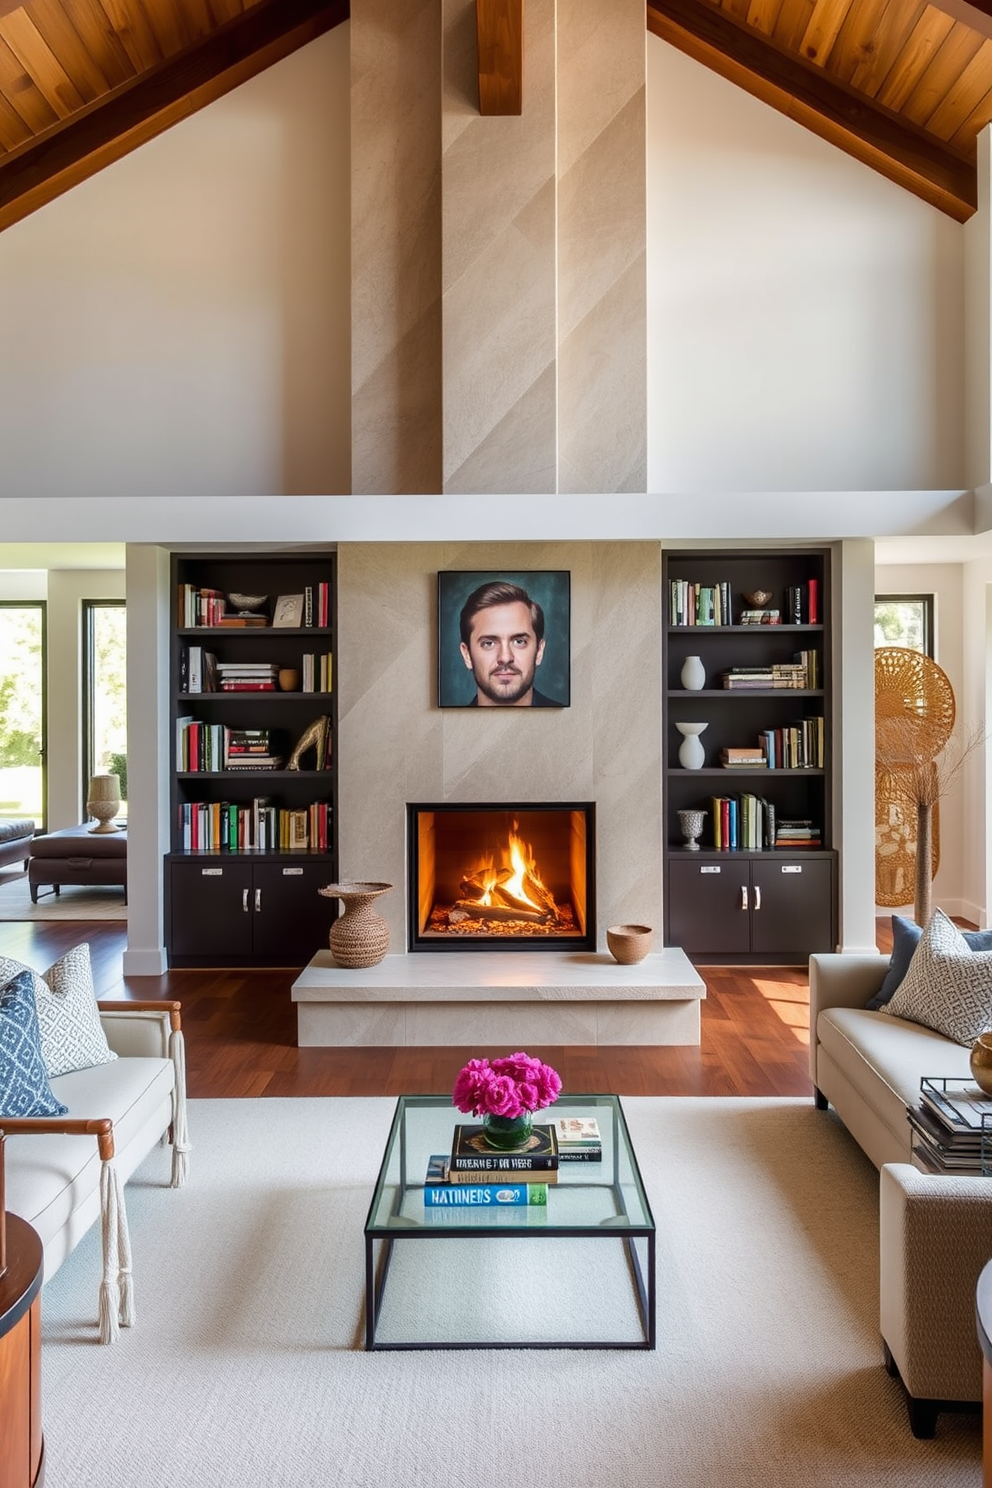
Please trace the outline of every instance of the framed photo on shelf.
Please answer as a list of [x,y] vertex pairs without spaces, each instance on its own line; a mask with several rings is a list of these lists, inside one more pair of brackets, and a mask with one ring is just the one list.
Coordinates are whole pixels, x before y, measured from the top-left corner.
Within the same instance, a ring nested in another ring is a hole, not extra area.
[[304,599],[303,593],[294,595],[281,595],[277,597],[273,614],[272,624],[273,628],[300,628],[303,623]]
[[565,708],[570,706],[570,573],[566,571],[449,571],[438,573],[438,707],[520,707]]

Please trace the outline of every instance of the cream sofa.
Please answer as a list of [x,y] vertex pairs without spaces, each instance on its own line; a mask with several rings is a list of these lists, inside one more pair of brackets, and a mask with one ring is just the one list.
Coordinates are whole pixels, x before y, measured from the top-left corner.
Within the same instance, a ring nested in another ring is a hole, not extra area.
[[831,1105],[880,1173],[880,1325],[886,1367],[901,1378],[907,1394],[911,1427],[916,1436],[933,1436],[938,1412],[982,1401],[982,1360],[975,1328],[975,1290],[979,1273],[992,1255],[992,1182],[984,1178],[924,1174],[911,1164],[911,1134],[906,1107],[917,1104],[921,1077],[969,1077],[969,1050],[924,1026],[864,1006],[880,988],[890,961],[882,955],[821,954],[810,957],[810,1071],[818,1107]]
[[99,1290],[99,1341],[112,1342],[119,1327],[134,1321],[130,1244],[122,1186],[153,1148],[164,1141],[172,1141],[171,1186],[180,1187],[187,1176],[189,1147],[185,1106],[185,1061],[179,1002],[99,1002],[100,1019],[115,1060],[52,1078],[51,1090],[68,1109],[68,1116],[3,1118],[0,1125],[6,1139],[6,1207],[32,1224],[43,1243],[46,1280],[53,1274],[97,1219],[101,1222],[103,1267]]

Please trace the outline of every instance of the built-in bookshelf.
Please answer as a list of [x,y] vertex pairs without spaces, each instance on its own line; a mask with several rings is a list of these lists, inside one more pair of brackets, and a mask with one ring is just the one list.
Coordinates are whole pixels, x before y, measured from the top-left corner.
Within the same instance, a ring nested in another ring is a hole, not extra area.
[[326,942],[336,903],[317,891],[336,878],[336,711],[334,685],[335,553],[310,549],[304,553],[259,556],[218,552],[176,555],[173,560],[171,847],[167,863],[167,938],[172,965],[303,965]]
[[[836,855],[833,842],[832,691],[829,549],[671,551],[663,564],[664,803],[666,943],[680,945],[697,961],[803,961],[812,950],[834,950],[836,943]],[[698,811],[695,837],[689,839],[679,812]]]

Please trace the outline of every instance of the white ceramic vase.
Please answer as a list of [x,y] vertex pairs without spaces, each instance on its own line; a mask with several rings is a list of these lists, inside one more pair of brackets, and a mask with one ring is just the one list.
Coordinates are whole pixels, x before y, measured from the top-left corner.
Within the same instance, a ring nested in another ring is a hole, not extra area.
[[680,764],[686,769],[700,769],[705,763],[705,752],[699,736],[709,725],[704,722],[677,722],[676,727],[684,736],[678,754]]
[[705,672],[701,659],[697,654],[686,657],[680,673],[680,679],[683,687],[687,690],[698,691],[704,688],[706,679]]

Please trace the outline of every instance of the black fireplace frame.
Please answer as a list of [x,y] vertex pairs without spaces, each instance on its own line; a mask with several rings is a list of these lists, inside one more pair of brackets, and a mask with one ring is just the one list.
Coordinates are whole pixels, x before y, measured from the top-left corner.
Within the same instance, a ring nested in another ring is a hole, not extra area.
[[[596,804],[589,801],[557,802],[428,802],[406,803],[407,872],[405,888],[406,894],[407,947],[411,953],[482,952],[492,951],[557,952],[595,951],[597,946],[596,903]],[[536,811],[569,813],[581,811],[586,821],[585,868],[586,896],[586,927],[584,933],[573,936],[492,936],[486,935],[429,937],[421,934],[419,924],[419,870],[417,828],[419,813],[431,812],[437,814],[475,812],[518,814]]]

